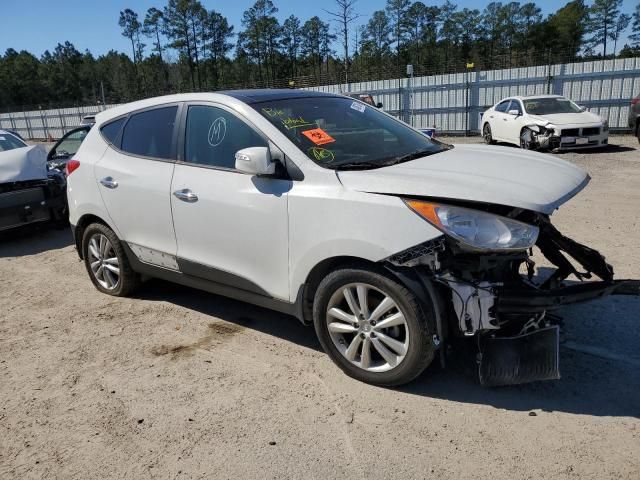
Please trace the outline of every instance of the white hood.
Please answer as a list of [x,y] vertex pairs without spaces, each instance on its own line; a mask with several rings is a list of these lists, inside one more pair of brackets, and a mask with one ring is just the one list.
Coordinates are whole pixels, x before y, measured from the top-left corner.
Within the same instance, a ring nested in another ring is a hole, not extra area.
[[517,207],[549,214],[585,187],[590,178],[584,170],[566,161],[558,159],[550,155],[507,147],[494,147],[479,145],[456,145],[454,149],[396,165],[370,170],[337,171],[338,177],[346,188],[365,192],[464,200]]
[[566,113],[543,115],[530,115],[529,119],[545,123],[549,122],[557,126],[566,125],[599,124],[603,122],[601,117],[593,113],[586,111],[582,112],[576,113]]
[[45,179],[47,178],[47,168],[46,161],[47,153],[45,149],[42,145],[38,145],[28,147],[18,148],[6,151],[0,152],[0,183]]

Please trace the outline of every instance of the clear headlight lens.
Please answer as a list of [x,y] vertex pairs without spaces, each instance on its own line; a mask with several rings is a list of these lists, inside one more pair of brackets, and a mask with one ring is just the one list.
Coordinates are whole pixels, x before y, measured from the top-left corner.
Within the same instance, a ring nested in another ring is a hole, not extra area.
[[520,250],[530,248],[535,244],[539,231],[538,227],[530,225],[508,218],[481,211],[417,200],[404,199],[405,203],[416,213],[442,231],[463,243],[473,248],[487,250]]

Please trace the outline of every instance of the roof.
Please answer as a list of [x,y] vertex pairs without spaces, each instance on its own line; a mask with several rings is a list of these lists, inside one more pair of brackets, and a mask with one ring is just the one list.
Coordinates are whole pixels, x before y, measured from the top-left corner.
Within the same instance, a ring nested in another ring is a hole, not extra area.
[[562,98],[562,96],[560,95],[546,94],[542,94],[538,95],[517,96],[515,96],[506,97],[506,98],[510,98],[524,100],[530,99],[549,98]]
[[254,89],[250,90],[235,90],[208,92],[182,93],[150,98],[136,101],[131,103],[116,106],[96,114],[96,124],[99,125],[109,120],[136,110],[172,103],[194,101],[224,101],[224,97],[227,97],[226,103],[235,102],[242,104],[252,104],[267,101],[298,98],[338,97],[340,95],[307,90],[289,89]]
[[334,94],[309,90],[289,89],[247,89],[245,90],[236,90],[220,91],[216,93],[233,97],[246,103],[258,103],[258,102],[298,98],[321,97],[334,97],[338,95]]

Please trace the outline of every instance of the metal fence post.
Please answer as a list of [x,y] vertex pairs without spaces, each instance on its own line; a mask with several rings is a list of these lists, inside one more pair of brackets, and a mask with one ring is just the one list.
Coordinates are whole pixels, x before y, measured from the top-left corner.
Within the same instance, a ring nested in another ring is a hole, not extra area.
[[28,139],[33,139],[33,136],[32,131],[30,118],[27,115],[27,111],[25,111],[23,106],[23,117],[27,126],[27,133]]

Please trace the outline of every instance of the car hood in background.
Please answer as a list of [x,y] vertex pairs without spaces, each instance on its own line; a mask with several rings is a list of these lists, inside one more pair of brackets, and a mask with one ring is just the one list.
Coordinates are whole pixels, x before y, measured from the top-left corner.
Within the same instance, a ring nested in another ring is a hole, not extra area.
[[47,179],[47,171],[46,160],[47,154],[45,148],[41,145],[19,148],[6,151],[0,152],[0,183],[6,183],[22,181]]
[[567,113],[544,115],[529,115],[529,118],[536,121],[549,122],[555,125],[569,125],[592,124],[602,123],[602,118],[596,114],[586,111],[585,112],[573,113]]
[[480,145],[457,145],[453,149],[396,165],[370,170],[357,170],[337,171],[338,176],[345,188],[364,192],[463,200],[517,207],[549,214],[584,188],[590,179],[584,170],[566,161],[555,158],[550,155],[507,147],[492,147]]

